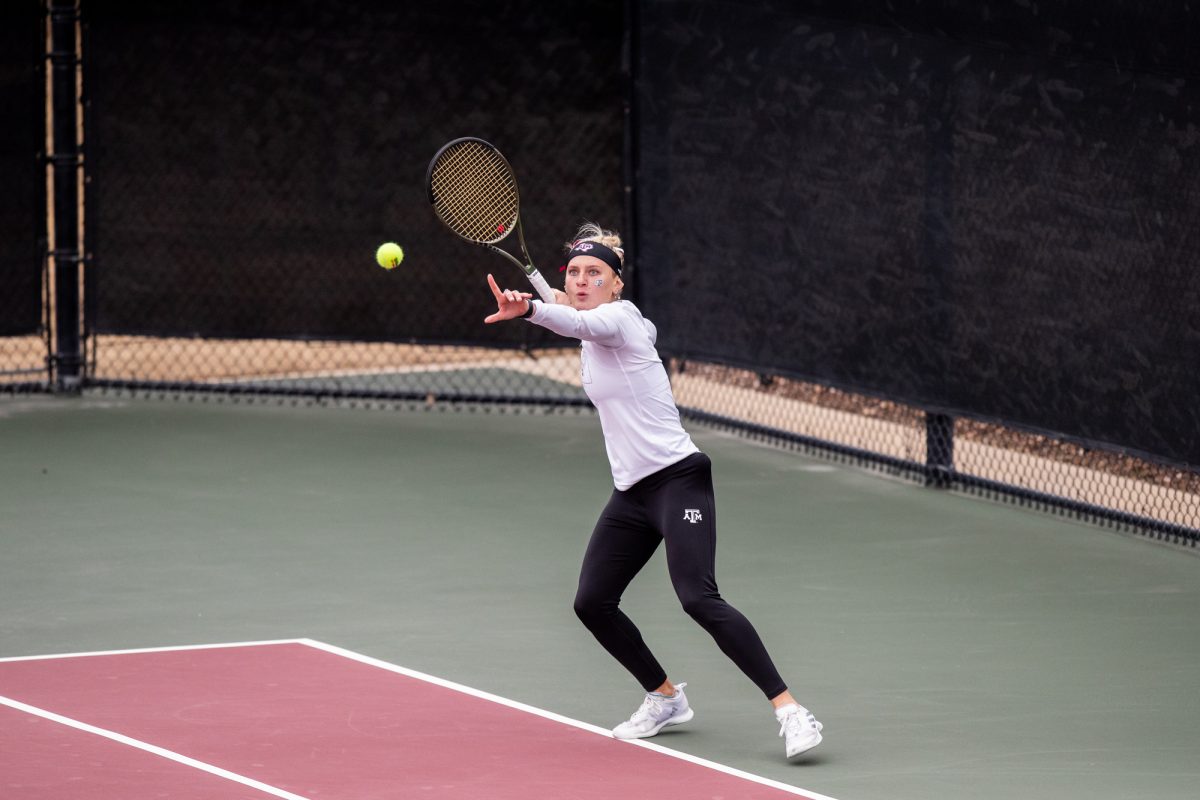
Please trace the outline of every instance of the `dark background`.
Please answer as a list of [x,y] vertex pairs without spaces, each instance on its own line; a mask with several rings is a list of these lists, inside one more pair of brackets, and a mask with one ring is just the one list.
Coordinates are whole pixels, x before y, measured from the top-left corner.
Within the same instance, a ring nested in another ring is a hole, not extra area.
[[[610,3],[453,0],[431,3],[218,0],[204,3],[84,3],[89,32],[100,279],[96,331],[218,337],[283,337],[500,343],[538,334],[528,326],[480,326],[491,300],[483,275],[492,269],[503,283],[525,287],[523,273],[492,254],[453,237],[436,219],[423,193],[428,159],[449,139],[471,134],[492,141],[520,175],[527,243],[543,274],[556,274],[564,243],[585,218],[621,226],[623,90],[619,59],[623,20]],[[373,265],[375,246],[392,239],[407,249],[402,273],[388,274]]]
[[[555,283],[563,243],[585,218],[627,230],[635,298],[659,328],[661,353],[797,378],[1177,463],[1200,464],[1200,283],[1193,268],[1200,204],[1200,75],[1195,17],[1189,3],[897,0],[884,4],[802,1],[654,0],[630,3],[455,0],[404,6],[380,1],[84,3],[91,247],[91,331],[115,334],[439,342],[517,346],[565,344],[532,326],[481,326],[491,303],[483,273],[524,288],[519,270],[442,229],[422,193],[427,160],[446,140],[472,134],[497,143],[521,176],[524,215],[534,262]],[[33,331],[40,318],[36,251],[38,107],[36,3],[6,6],[0,91],[14,121],[0,136],[5,182],[0,205],[3,332]],[[374,247],[391,238],[404,244],[409,258],[395,274],[373,267]]]
[[954,413],[994,419],[1192,462],[1200,461],[1200,372],[1200,286],[1191,261],[1200,244],[1200,139],[1193,17],[1185,4],[1059,4],[909,2],[870,12],[831,3],[655,2],[641,5],[638,72],[639,250],[643,309],[660,324],[663,351],[797,377]]
[[0,335],[34,334],[41,326],[41,282],[40,241],[43,235],[45,216],[43,174],[38,158],[43,149],[44,93],[40,68],[43,46],[40,37],[42,15],[38,3],[4,3],[0,10],[0,178]]

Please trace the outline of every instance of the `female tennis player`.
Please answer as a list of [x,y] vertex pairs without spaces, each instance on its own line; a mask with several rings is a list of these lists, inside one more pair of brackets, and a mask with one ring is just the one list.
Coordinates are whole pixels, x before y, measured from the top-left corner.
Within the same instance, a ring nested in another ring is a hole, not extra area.
[[563,336],[581,339],[581,372],[584,390],[599,414],[615,488],[596,525],[585,553],[574,608],[577,615],[605,649],[632,674],[648,694],[636,712],[612,731],[618,739],[646,738],[694,718],[681,684],[672,682],[644,642],[635,624],[618,608],[625,589],[664,540],[671,583],[685,611],[713,636],[719,648],[751,679],[772,703],[789,760],[822,742],[822,725],[792,697],[751,623],[720,596],[715,579],[715,508],[710,459],[698,449],[682,426],[666,372],[655,348],[656,329],[631,302],[621,300],[624,255],[619,234],[586,222],[567,246],[564,292],[555,291],[555,304],[533,300],[529,292],[500,289],[492,275],[487,278],[499,308],[485,322],[523,318]]

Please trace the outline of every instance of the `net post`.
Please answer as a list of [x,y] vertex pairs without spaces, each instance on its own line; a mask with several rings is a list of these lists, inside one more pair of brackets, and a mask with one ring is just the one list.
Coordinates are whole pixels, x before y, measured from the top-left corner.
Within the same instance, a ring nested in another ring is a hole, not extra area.
[[954,473],[953,459],[954,441],[954,418],[948,414],[932,411],[926,411],[925,416],[926,450],[925,485],[945,489],[951,486]]

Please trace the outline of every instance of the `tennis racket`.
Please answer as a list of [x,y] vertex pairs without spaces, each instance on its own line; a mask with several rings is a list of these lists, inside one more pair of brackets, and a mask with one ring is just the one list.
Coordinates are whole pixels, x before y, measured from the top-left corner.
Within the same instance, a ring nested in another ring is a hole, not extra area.
[[[435,154],[428,167],[426,179],[429,200],[438,216],[449,229],[462,238],[500,254],[522,269],[542,300],[548,303],[555,303],[553,291],[533,264],[526,247],[520,215],[519,193],[515,174],[510,164],[495,146],[479,138],[465,137],[448,142]],[[515,228],[522,258],[518,258],[497,245],[509,236]]]

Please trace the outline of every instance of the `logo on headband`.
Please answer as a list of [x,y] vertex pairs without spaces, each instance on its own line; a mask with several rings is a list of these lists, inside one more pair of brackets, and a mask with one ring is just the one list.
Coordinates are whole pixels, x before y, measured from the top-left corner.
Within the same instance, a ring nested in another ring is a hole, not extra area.
[[568,259],[577,255],[586,255],[590,257],[597,258],[612,268],[615,273],[620,274],[622,266],[620,258],[616,252],[602,243],[593,241],[578,240],[571,245]]

